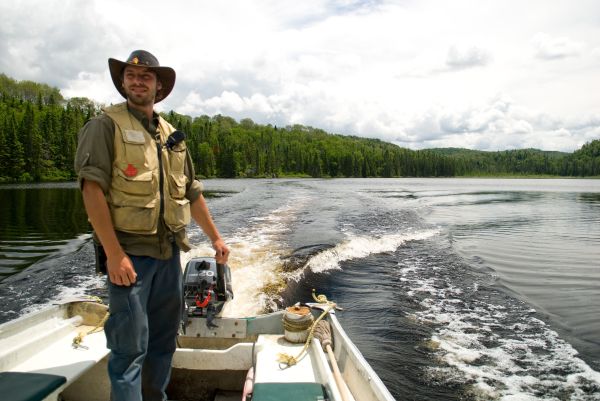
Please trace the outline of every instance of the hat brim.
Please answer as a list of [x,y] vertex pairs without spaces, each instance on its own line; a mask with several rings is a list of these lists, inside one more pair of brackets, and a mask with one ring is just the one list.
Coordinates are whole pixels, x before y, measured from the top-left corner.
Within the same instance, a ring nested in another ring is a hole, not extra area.
[[114,85],[118,92],[126,99],[128,98],[122,85],[122,72],[125,67],[129,65],[137,67],[145,67],[157,74],[157,80],[161,82],[162,88],[157,93],[154,103],[158,103],[167,97],[173,89],[176,78],[176,73],[172,68],[164,66],[153,67],[124,62],[110,57],[108,60],[110,74]]

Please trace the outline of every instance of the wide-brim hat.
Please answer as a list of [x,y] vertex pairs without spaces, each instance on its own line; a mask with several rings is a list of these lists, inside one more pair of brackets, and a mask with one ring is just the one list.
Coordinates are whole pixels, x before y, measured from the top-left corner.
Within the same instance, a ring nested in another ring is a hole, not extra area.
[[172,68],[160,65],[156,57],[149,52],[144,50],[134,50],[129,56],[126,61],[122,61],[112,58],[108,59],[109,68],[112,80],[119,93],[125,98],[128,98],[122,85],[123,74],[122,76],[123,69],[128,65],[146,67],[150,70],[155,72],[157,76],[157,80],[161,82],[162,88],[157,91],[156,97],[154,103],[158,103],[169,95],[175,85],[176,73]]

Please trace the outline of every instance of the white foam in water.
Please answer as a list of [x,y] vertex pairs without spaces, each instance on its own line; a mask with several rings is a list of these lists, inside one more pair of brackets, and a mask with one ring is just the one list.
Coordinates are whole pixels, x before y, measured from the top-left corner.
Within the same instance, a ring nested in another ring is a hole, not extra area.
[[[433,378],[455,384],[470,383],[475,399],[512,401],[541,400],[600,400],[600,394],[591,395],[585,387],[600,387],[600,373],[593,370],[577,356],[577,352],[543,322],[530,314],[535,311],[521,309],[521,322],[508,327],[501,327],[501,319],[511,312],[502,306],[486,304],[464,294],[460,299],[454,298],[460,291],[451,285],[441,289],[435,286],[435,278],[428,274],[430,267],[415,265],[401,271],[402,278],[411,283],[412,290],[410,295],[426,295],[421,304],[426,310],[415,313],[415,318],[426,324],[434,324],[439,327],[431,338],[431,343],[437,345],[437,352],[443,366],[429,369],[428,374]],[[512,338],[502,338],[493,332],[493,328],[510,330]],[[479,286],[474,286],[470,291],[477,292]],[[464,300],[469,303],[469,307],[462,307]]]
[[[234,299],[226,304],[221,316],[230,317],[240,317],[258,315],[266,309],[274,309],[273,300],[267,295],[263,293],[265,286],[280,282],[279,273],[283,263],[281,256],[287,251],[282,248],[280,237],[297,217],[297,213],[301,210],[308,199],[303,198],[294,200],[287,205],[270,212],[268,216],[252,218],[250,225],[239,232],[227,237],[227,243],[231,251],[228,263],[231,270]],[[192,257],[207,256],[214,256],[214,251],[209,243],[202,243],[187,253],[182,253],[182,263],[183,267]]]
[[54,304],[59,301],[71,299],[88,298],[89,296],[88,291],[92,289],[103,288],[106,284],[106,276],[102,276],[94,274],[94,275],[85,278],[76,286],[69,287],[63,286],[58,287],[59,293],[51,299],[43,303],[35,303],[24,308],[19,314],[23,315],[37,311]]
[[69,287],[61,286],[59,295],[56,298],[60,300],[61,299],[84,297],[88,296],[87,291],[91,289],[95,289],[105,287],[106,285],[107,276],[94,274],[91,277],[87,278],[83,281],[76,287]]
[[317,273],[335,269],[340,269],[340,262],[355,259],[363,258],[369,255],[384,252],[390,252],[395,250],[407,241],[426,239],[438,234],[439,230],[427,230],[418,232],[403,234],[386,234],[376,237],[358,236],[350,233],[345,241],[332,248],[318,254],[309,259],[307,265],[312,271]]
[[[227,239],[231,254],[228,264],[231,268],[234,299],[226,304],[222,315],[228,317],[252,316],[261,313],[266,309],[274,309],[272,294],[267,295],[262,292],[265,286],[280,283],[282,278],[299,280],[303,274],[303,269],[294,273],[284,273],[280,270],[283,265],[282,257],[288,250],[282,248],[280,238],[310,199],[302,198],[294,201],[272,212],[268,216],[254,218],[252,224]],[[371,254],[392,251],[407,241],[425,239],[437,234],[438,230],[425,231],[400,235],[383,235],[376,237],[354,236],[350,234],[347,240],[335,247],[310,258],[306,265],[314,271],[319,272],[339,268],[339,263],[346,260],[365,257]],[[181,257],[183,266],[193,257],[206,256],[213,256],[214,252],[208,243],[203,243]]]

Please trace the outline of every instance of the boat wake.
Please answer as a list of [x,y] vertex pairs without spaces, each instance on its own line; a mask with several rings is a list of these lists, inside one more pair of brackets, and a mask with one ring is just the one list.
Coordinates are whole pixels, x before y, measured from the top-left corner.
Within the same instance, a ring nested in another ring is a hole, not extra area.
[[347,235],[347,239],[336,246],[311,257],[305,266],[315,273],[320,273],[335,269],[341,269],[340,263],[345,261],[363,258],[373,254],[388,252],[392,252],[406,242],[426,239],[438,234],[439,230],[425,230],[421,231],[416,231],[403,234],[389,234],[368,236],[349,233]]
[[536,400],[541,396],[545,399],[600,400],[600,373],[595,371],[578,357],[577,351],[539,318],[537,312],[518,300],[508,297],[460,265],[450,262],[442,256],[414,256],[400,262],[399,278],[409,297],[418,302],[420,309],[411,314],[412,320],[433,328],[433,335],[422,344],[437,357],[437,366],[428,367],[426,373],[429,382],[453,387],[466,385],[469,399]]
[[[281,291],[285,284],[280,274],[284,263],[282,257],[288,252],[282,239],[308,202],[309,198],[298,198],[292,200],[286,205],[272,211],[268,215],[249,218],[249,224],[238,231],[228,236],[227,241],[231,254],[228,263],[231,270],[234,299],[226,304],[221,314],[225,317],[236,317],[253,316],[278,309],[277,302],[279,298],[277,294]],[[207,256],[214,256],[214,251],[209,243],[203,242],[189,252],[182,254],[182,263],[183,267],[192,257]]]
[[[331,270],[341,269],[340,263],[350,260],[363,258],[373,254],[392,252],[407,242],[427,239],[440,233],[437,229],[428,229],[422,230],[410,229],[403,233],[390,233],[356,234],[347,229],[344,233],[345,239],[336,245],[321,244],[307,245],[299,250],[291,251],[286,243],[286,236],[311,203],[310,197],[300,197],[291,200],[285,205],[262,216],[250,218],[248,226],[228,235],[227,242],[232,252],[228,264],[231,269],[234,299],[225,305],[222,316],[227,317],[253,316],[281,309],[284,294],[289,295],[290,289],[303,279],[307,273],[325,273]],[[192,257],[213,256],[214,252],[209,243],[203,242],[187,253],[182,254],[183,267]]]

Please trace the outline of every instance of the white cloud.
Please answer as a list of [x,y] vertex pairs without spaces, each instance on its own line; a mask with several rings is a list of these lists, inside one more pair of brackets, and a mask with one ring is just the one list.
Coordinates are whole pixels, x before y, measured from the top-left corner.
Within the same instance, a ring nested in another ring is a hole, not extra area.
[[107,57],[125,58],[133,49],[145,48],[177,71],[177,83],[171,95],[156,107],[194,116],[219,113],[239,119],[248,117],[259,123],[279,125],[302,123],[337,133],[374,137],[414,148],[437,146],[464,146],[489,150],[528,147],[569,151],[598,136],[597,106],[600,102],[600,91],[591,90],[594,82],[600,82],[600,20],[600,3],[590,0],[579,0],[577,8],[568,0],[554,0],[551,7],[543,0],[490,2],[417,0],[353,1],[233,0],[226,2],[194,2],[174,0],[166,7],[156,0],[23,1],[0,5],[3,22],[0,26],[0,71],[16,79],[32,79],[58,86],[66,96],[85,96],[104,103],[120,101],[107,72]]
[[67,98],[85,96],[84,93],[91,92],[98,94],[98,97],[104,100],[106,104],[121,102],[123,98],[115,90],[111,79],[107,72],[98,73],[84,72],[79,72],[77,76],[67,82],[61,91],[62,94]]
[[462,69],[487,65],[492,59],[491,55],[486,51],[475,46],[469,48],[465,50],[460,50],[455,46],[451,46],[447,53],[446,64],[450,69]]
[[580,119],[568,119],[552,118],[543,114],[534,114],[513,104],[511,99],[504,95],[499,95],[481,107],[447,111],[439,109],[431,109],[413,120],[413,124],[407,128],[405,133],[396,137],[393,141],[404,146],[424,148],[433,147],[464,147],[491,151],[522,148],[536,148],[546,150],[570,151],[593,139],[598,139],[597,135],[600,131],[600,114]]
[[241,97],[238,93],[231,91],[225,91],[219,96],[212,97],[204,101],[198,92],[190,92],[178,109],[183,113],[196,114],[205,114],[210,115],[221,114],[230,115],[234,114],[253,113],[273,114],[273,108],[270,104],[271,100],[260,94],[255,94],[250,97]]
[[537,33],[532,40],[532,43],[534,47],[536,57],[547,60],[564,59],[562,58],[574,57],[580,55],[584,47],[582,43],[573,41],[566,37],[553,37],[545,33]]

